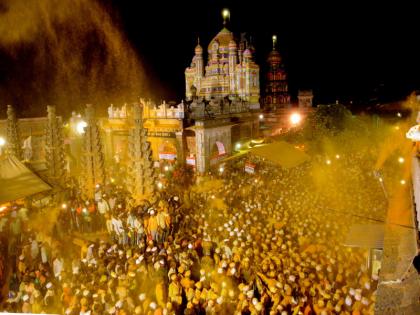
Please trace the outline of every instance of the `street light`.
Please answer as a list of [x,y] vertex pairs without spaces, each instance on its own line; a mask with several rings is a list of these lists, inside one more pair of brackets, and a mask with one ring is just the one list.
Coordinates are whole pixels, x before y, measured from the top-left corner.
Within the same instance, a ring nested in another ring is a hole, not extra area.
[[260,114],[259,117],[260,120],[263,120],[264,119],[264,115],[262,114]]
[[291,113],[290,120],[291,124],[295,126],[296,125],[300,123],[302,119],[302,116],[298,113],[293,113],[292,115]]
[[82,134],[86,133],[85,132],[85,129],[83,128],[87,127],[87,123],[85,121],[81,121],[77,123],[76,128],[77,133]]
[[403,178],[400,182],[401,185],[405,185],[406,183],[406,182]]
[[240,143],[236,143],[235,148],[236,150],[240,150],[241,148],[241,144]]
[[330,165],[331,164],[331,160],[327,159],[326,162],[327,165]]
[[406,161],[405,160],[403,157],[399,157],[398,160],[399,163],[402,164]]
[[222,173],[224,172],[224,167],[221,166],[219,169],[219,172]]
[[169,167],[167,166],[165,166],[164,169],[165,171],[169,171]]

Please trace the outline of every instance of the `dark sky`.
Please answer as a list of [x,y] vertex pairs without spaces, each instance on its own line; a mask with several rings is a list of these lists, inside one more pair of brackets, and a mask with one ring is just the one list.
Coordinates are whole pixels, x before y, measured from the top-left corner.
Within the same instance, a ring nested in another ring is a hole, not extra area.
[[[409,93],[420,88],[420,11],[418,6],[406,5],[401,1],[386,2],[364,1],[337,1],[330,3],[319,1],[270,1],[168,0],[89,0],[66,0],[58,8],[55,0],[49,0],[47,19],[35,9],[42,11],[44,1],[20,0],[27,7],[24,13],[15,0],[0,0],[0,39],[22,33],[37,34],[24,41],[11,45],[0,41],[0,117],[4,117],[6,104],[15,104],[21,116],[45,116],[45,104],[57,105],[59,114],[69,115],[72,110],[81,110],[86,103],[93,103],[104,114],[109,103],[133,102],[141,93],[158,101],[163,100],[180,102],[185,92],[184,70],[191,63],[198,36],[206,53],[209,41],[223,28],[221,12],[224,7],[230,8],[231,16],[228,28],[238,36],[242,31],[252,35],[256,53],[255,58],[261,69],[260,78],[265,72],[265,60],[272,46],[270,37],[276,33],[279,47],[288,75],[292,99],[296,99],[297,89],[314,89],[315,104],[335,102],[336,99],[345,104],[351,101],[364,107],[375,95],[382,102],[404,99]],[[98,1],[112,17],[123,36],[111,30],[106,13],[96,7]],[[137,55],[145,67],[143,74],[140,66],[134,66]],[[119,52],[121,48],[128,54],[124,60]],[[115,39],[118,43],[117,48],[109,46]],[[53,24],[53,32],[43,30]],[[15,18],[8,22],[7,17],[13,13]],[[129,49],[125,42],[125,37],[134,50]],[[65,23],[59,19],[63,14],[66,18]]]
[[371,1],[360,3],[353,1],[337,1],[323,4],[318,1],[312,1],[310,5],[300,1],[294,1],[292,5],[285,1],[257,1],[253,2],[235,1],[152,1],[145,8],[142,1],[108,1],[120,16],[126,33],[140,54],[149,74],[157,79],[164,88],[162,98],[178,100],[184,96],[184,70],[191,60],[198,35],[204,48],[222,27],[221,9],[227,6],[231,12],[230,30],[236,33],[249,32],[255,40],[257,62],[263,67],[266,56],[271,48],[271,34],[278,34],[278,46],[288,72],[290,88],[293,96],[301,88],[313,88],[318,103],[334,102],[337,98],[343,101],[363,101],[372,96],[372,91],[380,85],[379,96],[385,101],[402,98],[415,89],[420,89],[420,50],[418,45],[420,30],[417,7],[406,5],[399,1],[393,1],[388,4],[384,1],[376,3]]

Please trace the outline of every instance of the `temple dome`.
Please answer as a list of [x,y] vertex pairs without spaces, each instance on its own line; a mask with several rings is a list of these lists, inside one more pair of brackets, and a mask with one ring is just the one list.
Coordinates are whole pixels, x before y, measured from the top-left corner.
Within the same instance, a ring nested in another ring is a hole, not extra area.
[[250,49],[245,49],[243,53],[243,56],[249,58],[253,57],[252,56],[252,53]]
[[208,48],[208,52],[212,50],[212,46],[215,41],[217,41],[219,45],[219,47],[229,47],[230,42],[234,40],[232,32],[227,29],[228,28],[223,28],[211,41],[209,44]]
[[199,43],[195,48],[195,54],[201,54],[203,53],[203,49],[201,45]]

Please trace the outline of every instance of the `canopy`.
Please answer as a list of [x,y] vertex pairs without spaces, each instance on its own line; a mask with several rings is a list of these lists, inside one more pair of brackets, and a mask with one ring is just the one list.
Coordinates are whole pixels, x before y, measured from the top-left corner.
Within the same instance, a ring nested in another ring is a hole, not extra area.
[[15,200],[33,195],[42,192],[52,189],[51,187],[43,181],[14,156],[6,156],[0,160],[0,204],[6,202]]
[[379,249],[383,249],[384,239],[384,224],[357,224],[352,226],[351,226],[346,238],[346,240],[344,244],[345,246],[366,248]]
[[286,142],[282,141],[271,143],[266,145],[254,147],[249,152],[254,155],[264,158],[271,162],[276,163],[285,168],[290,168],[295,167],[305,162],[310,158],[307,154],[300,150],[295,148],[294,146]]

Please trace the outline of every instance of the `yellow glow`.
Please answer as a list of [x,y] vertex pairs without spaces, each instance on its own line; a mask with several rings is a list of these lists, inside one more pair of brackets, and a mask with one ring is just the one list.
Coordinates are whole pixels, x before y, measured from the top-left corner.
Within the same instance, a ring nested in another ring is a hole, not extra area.
[[85,132],[84,128],[87,127],[87,123],[85,121],[81,121],[77,123],[76,128],[77,133],[82,134],[86,133]]
[[111,180],[111,183],[114,183],[115,182],[114,178],[109,179]]
[[63,205],[62,203],[62,209],[66,209],[67,207],[68,206],[64,203]]
[[236,150],[242,149],[241,148],[241,144],[239,143],[238,142],[235,146]]
[[397,114],[397,117],[401,118],[402,116],[402,115],[399,111]]
[[225,8],[224,10],[223,8],[222,14],[224,20],[225,18],[225,20],[230,17],[230,13],[229,9]]
[[160,182],[158,182],[157,185],[159,189],[162,189],[163,188],[163,184]]
[[261,121],[264,117],[264,115],[262,114],[261,115],[260,113],[259,118]]
[[330,165],[331,164],[331,160],[327,159],[326,162],[327,165]]
[[394,127],[396,129],[394,130],[399,130],[400,128],[398,125]]
[[402,185],[405,185],[406,183],[406,181],[404,179],[400,181],[401,186]]
[[334,157],[336,157],[336,159],[340,159],[340,155],[338,154]]
[[6,140],[2,137],[0,137],[0,147],[5,145],[6,144]]
[[223,173],[224,169],[223,167],[220,167],[219,170],[220,173]]
[[292,125],[296,125],[300,123],[302,119],[301,115],[298,113],[293,113],[292,115],[291,113],[290,119],[290,123],[291,121]]
[[164,168],[165,171],[168,171],[169,169],[168,165],[167,167],[166,165]]
[[399,157],[398,160],[399,163],[402,164],[406,161],[405,160],[403,157]]
[[273,35],[272,38],[273,41],[276,41],[277,40],[277,36],[275,35]]
[[6,206],[2,206],[1,208],[0,206],[0,212],[3,212],[7,207]]

